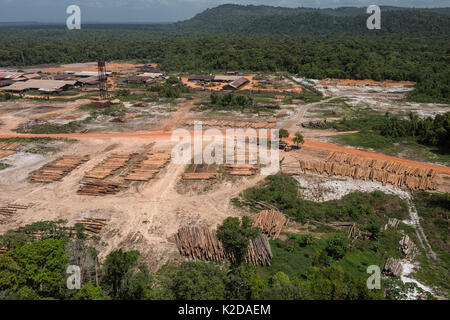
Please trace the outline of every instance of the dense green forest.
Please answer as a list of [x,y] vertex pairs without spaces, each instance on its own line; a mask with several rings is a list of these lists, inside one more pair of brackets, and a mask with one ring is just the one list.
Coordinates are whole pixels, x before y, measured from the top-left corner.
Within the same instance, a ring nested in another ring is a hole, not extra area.
[[445,7],[441,10],[398,8],[399,7],[381,7],[382,29],[375,32],[367,29],[366,22],[368,15],[365,8],[314,9],[310,8],[288,8],[250,5],[246,6],[229,4],[206,10],[193,18],[167,27],[168,29],[185,32],[226,33],[269,34],[306,35],[349,35],[392,34],[406,36],[448,36],[450,31],[450,24],[449,9]]
[[406,137],[411,138],[424,145],[436,147],[443,152],[448,153],[450,149],[450,112],[441,115],[437,115],[433,118],[429,117],[420,120],[417,114],[410,113],[406,119],[387,113],[383,115],[376,112],[364,110],[358,110],[353,117],[346,118],[328,123],[327,127],[335,128],[339,131],[347,131],[358,130],[360,135],[372,136],[374,140],[378,135],[386,138],[385,142],[389,141],[391,143],[396,142],[400,139]]
[[382,10],[382,31],[368,30],[365,26],[366,15],[357,8],[325,9],[321,10],[276,8],[272,7],[225,5],[204,12],[187,21],[165,25],[83,25],[81,30],[68,30],[63,26],[52,25],[8,26],[0,27],[0,66],[15,66],[93,61],[100,59],[147,61],[158,62],[164,71],[208,73],[215,71],[237,70],[259,72],[287,72],[311,78],[341,78],[385,80],[384,79],[417,81],[416,89],[410,94],[410,100],[450,102],[450,47],[449,43],[450,17],[448,7],[441,10],[404,9],[391,7]]

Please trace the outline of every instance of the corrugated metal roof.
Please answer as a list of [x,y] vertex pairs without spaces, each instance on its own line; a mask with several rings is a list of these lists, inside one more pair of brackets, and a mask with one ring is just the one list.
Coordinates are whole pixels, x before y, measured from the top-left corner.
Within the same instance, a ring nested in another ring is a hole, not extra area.
[[215,78],[212,76],[199,76],[193,75],[188,77],[188,81],[211,81]]
[[240,78],[236,80],[235,80],[228,85],[230,86],[237,89],[238,88],[245,84],[249,82],[250,81],[246,78],[242,78],[244,77]]
[[154,78],[162,77],[163,75],[163,73],[144,73],[136,75],[139,77]]
[[23,82],[16,82],[9,86],[2,88],[2,90],[11,91],[21,91],[31,89],[58,89],[62,88],[67,85],[71,86],[75,85],[76,81],[71,81],[49,80],[41,80],[33,79]]
[[223,82],[229,81],[233,81],[237,80],[242,77],[237,76],[225,75],[216,75],[218,76],[214,76],[214,81],[225,81]]
[[22,77],[24,73],[8,72],[0,72],[0,79],[14,79]]

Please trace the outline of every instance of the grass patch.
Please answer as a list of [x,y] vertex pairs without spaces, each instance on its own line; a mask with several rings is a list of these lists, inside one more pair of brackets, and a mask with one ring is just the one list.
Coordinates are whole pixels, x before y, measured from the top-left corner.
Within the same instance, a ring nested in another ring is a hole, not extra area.
[[415,271],[414,275],[419,281],[437,288],[438,293],[448,298],[450,295],[450,248],[449,233],[450,205],[450,193],[443,194],[424,192],[413,192],[413,200],[421,220],[420,220],[422,227],[431,246],[438,256],[438,260],[429,259],[423,252],[419,260],[420,264],[420,268]]
[[11,165],[4,163],[0,163],[0,170],[6,169],[7,168],[11,166]]
[[39,124],[33,125],[27,128],[22,127],[18,128],[17,132],[23,133],[44,134],[50,134],[69,133],[73,133],[77,131],[77,130],[81,128],[82,122],[80,121],[72,121],[66,124],[49,124],[51,123]]
[[394,138],[388,136],[384,136],[371,132],[360,132],[356,133],[339,135],[329,137],[332,142],[337,144],[374,150],[378,152],[394,156],[400,156],[407,159],[445,164],[446,165],[450,165],[450,151],[445,149],[433,146],[427,146],[419,143],[416,138],[412,137]]
[[55,141],[74,142],[78,140],[72,139],[61,138],[41,137],[12,137],[10,138],[0,138],[0,142],[4,142],[11,143],[15,142],[24,143],[49,143]]
[[288,175],[278,174],[266,178],[263,183],[244,191],[241,196],[244,202],[251,205],[255,201],[263,201],[275,206],[284,213],[300,221],[304,221],[304,219],[311,219],[325,221],[353,221],[368,228],[373,225],[379,225],[386,222],[389,217],[394,218],[403,219],[408,216],[408,211],[407,204],[397,196],[385,194],[379,191],[370,193],[356,192],[349,194],[338,200],[332,200],[324,202],[316,202],[304,199],[299,191],[299,186],[297,181]]

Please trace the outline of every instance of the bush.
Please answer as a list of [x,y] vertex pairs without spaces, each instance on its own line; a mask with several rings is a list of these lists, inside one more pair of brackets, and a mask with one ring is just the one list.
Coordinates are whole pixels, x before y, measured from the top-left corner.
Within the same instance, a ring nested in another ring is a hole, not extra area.
[[346,239],[342,234],[340,234],[336,235],[327,241],[327,245],[325,249],[325,251],[328,255],[337,260],[343,258],[347,251],[348,251],[349,247],[348,243]]

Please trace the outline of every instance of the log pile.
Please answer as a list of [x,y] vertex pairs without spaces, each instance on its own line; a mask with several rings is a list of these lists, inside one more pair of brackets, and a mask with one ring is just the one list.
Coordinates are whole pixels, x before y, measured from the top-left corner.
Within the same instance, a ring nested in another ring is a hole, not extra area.
[[8,248],[4,247],[0,247],[0,254],[4,254],[8,252]]
[[216,179],[217,176],[216,173],[204,172],[191,172],[189,173],[184,173],[182,176],[183,180],[209,180]]
[[0,151],[0,159],[7,157],[15,153],[15,151]]
[[87,180],[82,182],[82,184],[77,192],[78,194],[83,195],[98,196],[102,196],[110,194],[115,194],[119,192],[126,187],[126,185],[119,183],[101,181]]
[[21,144],[22,143],[15,142],[11,143],[5,142],[0,142],[0,150],[16,150]]
[[109,121],[112,122],[126,122],[126,120],[133,118],[134,118],[138,115],[135,113],[129,113],[131,114],[127,114],[123,116],[116,117]]
[[236,176],[251,176],[256,174],[257,170],[257,165],[251,164],[228,164],[230,165],[225,165],[225,168],[227,172],[231,175]]
[[48,183],[61,180],[65,176],[84,162],[88,161],[89,159],[88,157],[72,156],[67,155],[60,158],[54,162],[47,165],[36,173],[32,175],[30,181],[33,182],[44,183]]
[[246,257],[245,259],[247,263],[251,263],[256,266],[260,263],[263,265],[270,265],[270,261],[272,256],[270,245],[267,237],[264,233],[260,237],[250,240]]
[[20,210],[25,210],[32,206],[31,205],[23,204],[11,203],[4,206],[0,207],[0,215],[9,216],[10,216],[16,213]]
[[112,154],[112,155],[108,157],[93,169],[85,174],[85,178],[103,179],[112,174],[112,173],[120,168],[124,167],[135,153],[127,152],[117,152]]
[[133,169],[131,173],[130,172],[124,180],[139,181],[148,181],[154,177],[160,170],[166,166],[169,161],[170,163],[171,156],[171,152],[160,152],[156,153],[150,153],[145,160],[143,160],[137,168]]
[[303,122],[301,125],[302,127],[307,128],[324,128],[328,125],[327,124],[326,120],[323,121],[319,120],[320,121],[315,121]]
[[176,245],[181,254],[195,260],[196,259],[200,259],[217,261],[221,261],[226,258],[222,243],[217,238],[215,232],[207,228],[193,227],[184,227],[179,229],[177,234],[175,236]]
[[383,226],[380,227],[380,232],[386,231],[390,229],[394,229],[397,228],[398,224],[399,224],[399,220],[395,218],[389,218],[388,223]]
[[83,225],[85,229],[86,230],[95,234],[96,234],[100,233],[107,224],[106,221],[108,220],[104,219],[98,218],[87,217],[82,219],[77,220],[78,222],[79,223]]
[[[194,260],[199,259],[214,261],[221,261],[227,258],[233,259],[233,257],[226,255],[222,244],[218,239],[215,232],[207,228],[193,227],[183,227],[178,230],[177,234],[175,234],[175,241],[178,249],[181,254]],[[250,241],[245,259],[247,263],[251,263],[255,265],[261,263],[262,265],[269,264],[272,257],[270,246],[267,236],[263,234],[259,237]]]
[[216,170],[216,166],[214,165],[200,164],[195,164],[190,170],[182,175],[183,180],[192,180],[196,181],[205,180],[209,180],[216,179],[217,177]]
[[383,274],[387,275],[388,276],[392,276],[397,277],[401,275],[402,273],[402,269],[401,260],[399,259],[394,259],[393,257],[389,257],[386,262],[383,269]]
[[286,218],[284,214],[276,210],[270,209],[272,210],[266,210],[260,211],[258,215],[254,218],[253,226],[261,230],[261,232],[266,234],[274,240],[278,238],[283,226],[287,224],[288,219]]
[[[267,123],[253,122],[235,121],[213,120],[209,121],[201,121],[202,126],[225,127],[244,128],[263,129],[270,129],[275,128],[275,123]],[[189,126],[193,126],[195,120],[189,120],[184,123]]]
[[[405,186],[410,189],[429,190],[435,190],[437,186],[437,175],[436,171],[432,169],[418,168],[394,162],[376,160],[339,152],[331,152],[324,161],[306,160],[299,160],[300,172],[311,172],[319,174],[335,175],[368,181],[377,181],[385,185],[389,183],[395,186]],[[296,173],[290,171],[291,175]]]
[[402,239],[399,241],[401,253],[402,251],[407,257],[411,255],[414,251],[415,246],[413,242],[409,237],[408,235],[404,235]]

